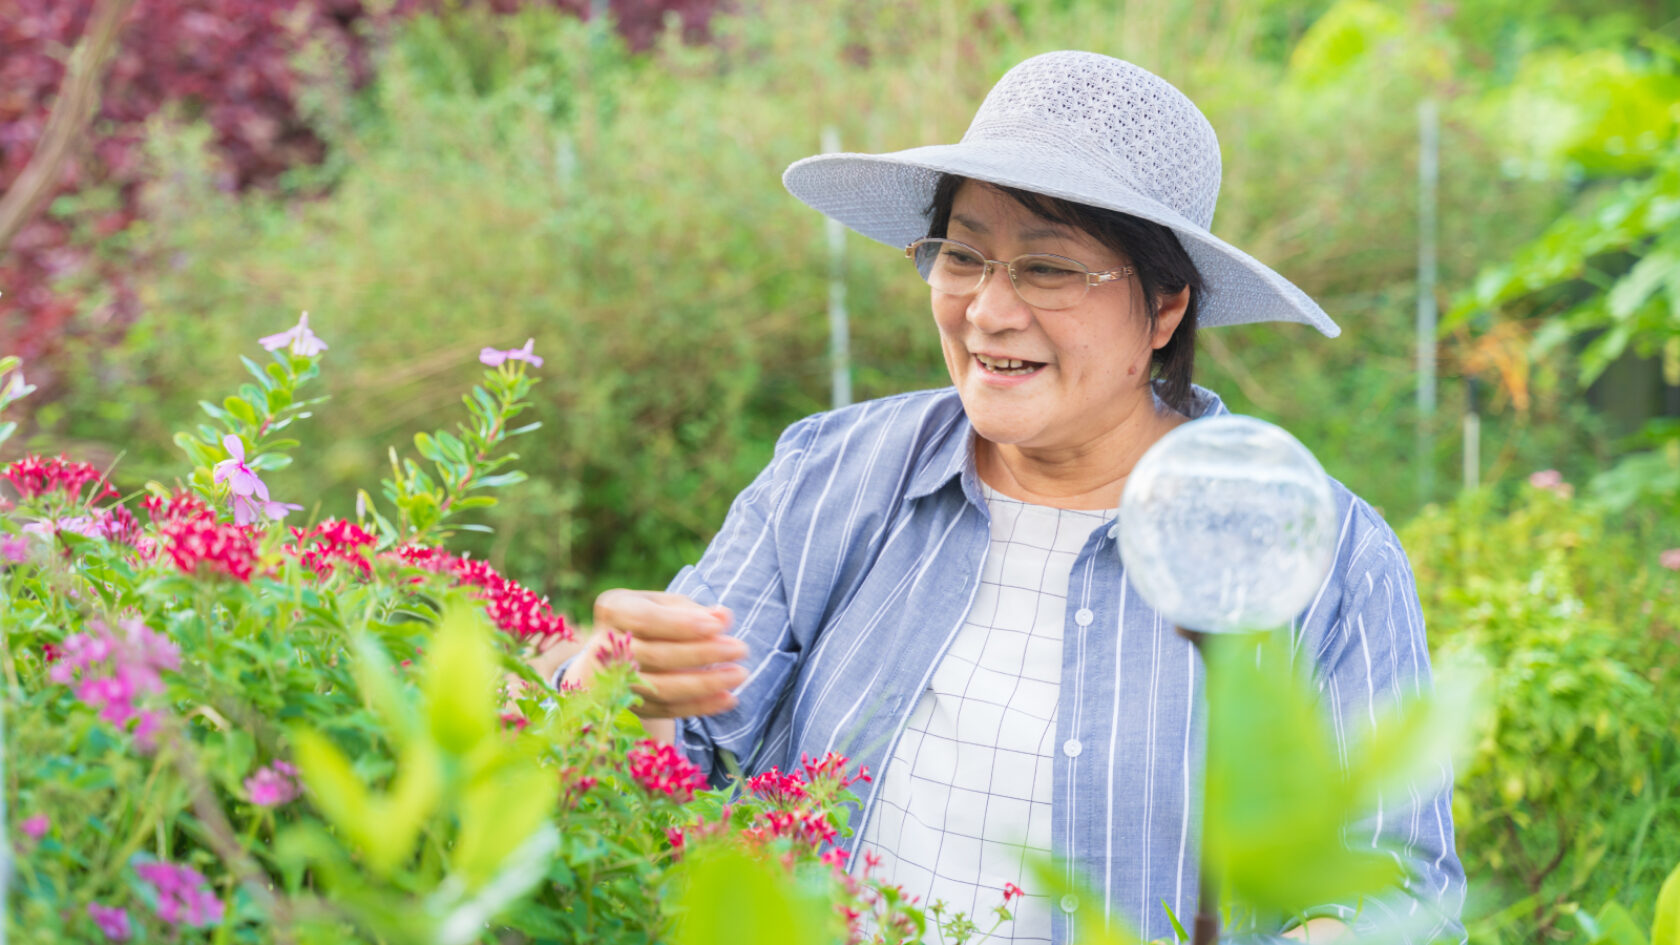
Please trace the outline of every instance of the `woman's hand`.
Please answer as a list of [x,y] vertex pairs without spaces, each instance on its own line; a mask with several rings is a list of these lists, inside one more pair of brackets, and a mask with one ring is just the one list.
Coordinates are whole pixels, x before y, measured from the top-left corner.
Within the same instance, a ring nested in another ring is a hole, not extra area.
[[594,605],[594,632],[585,644],[583,655],[568,668],[564,680],[586,686],[601,664],[603,654],[614,649],[610,635],[629,636],[629,648],[644,682],[634,690],[645,700],[635,711],[645,718],[673,718],[711,715],[733,708],[738,702],[729,691],[746,680],[747,670],[736,662],[749,654],[744,642],[726,635],[732,619],[727,607],[705,607],[680,594],[617,589],[601,593]]

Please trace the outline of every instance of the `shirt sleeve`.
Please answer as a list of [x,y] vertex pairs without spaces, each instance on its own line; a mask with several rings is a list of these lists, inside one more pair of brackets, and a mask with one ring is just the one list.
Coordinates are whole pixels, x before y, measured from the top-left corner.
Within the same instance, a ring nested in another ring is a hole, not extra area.
[[[1364,553],[1355,555],[1346,580],[1340,614],[1328,632],[1318,659],[1321,689],[1336,718],[1335,732],[1345,764],[1348,732],[1373,724],[1384,706],[1429,692],[1431,673],[1422,614],[1409,562],[1392,530],[1378,518]],[[1349,844],[1383,849],[1395,857],[1405,872],[1401,887],[1350,904],[1331,904],[1310,914],[1333,915],[1350,925],[1355,939],[1414,944],[1466,941],[1460,917],[1466,889],[1463,871],[1455,850],[1451,808],[1452,768],[1445,760],[1433,777],[1380,797],[1375,812],[1346,828]]]
[[737,707],[709,717],[676,719],[676,745],[718,785],[729,772],[724,753],[739,759],[749,758],[758,744],[798,662],[801,650],[792,633],[778,539],[779,527],[808,446],[822,420],[820,415],[798,422],[781,435],[770,463],[734,501],[723,525],[698,563],[680,570],[667,589],[703,604],[728,606],[734,619],[729,633],[747,644],[747,679],[735,691]]

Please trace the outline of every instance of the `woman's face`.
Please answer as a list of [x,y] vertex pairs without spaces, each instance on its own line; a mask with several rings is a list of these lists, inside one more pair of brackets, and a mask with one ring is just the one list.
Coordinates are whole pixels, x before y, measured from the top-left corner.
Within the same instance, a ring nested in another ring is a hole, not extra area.
[[[1150,354],[1169,340],[1183,309],[1164,306],[1153,333],[1135,276],[1093,286],[1077,307],[1050,311],[1035,309],[1020,298],[1001,266],[989,275],[978,293],[964,297],[932,293],[932,305],[951,379],[978,434],[993,443],[1040,450],[1082,449],[1118,427],[1141,406],[1154,404],[1148,386]],[[991,259],[1009,260],[1026,253],[1051,253],[1077,260],[1094,272],[1125,267],[1129,262],[1085,232],[1041,219],[1001,192],[984,184],[965,182],[955,195],[947,237],[969,244]]]

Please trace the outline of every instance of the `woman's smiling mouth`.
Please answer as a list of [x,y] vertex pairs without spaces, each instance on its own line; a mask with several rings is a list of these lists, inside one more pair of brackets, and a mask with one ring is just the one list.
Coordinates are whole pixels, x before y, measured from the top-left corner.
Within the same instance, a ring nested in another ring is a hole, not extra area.
[[994,357],[976,353],[972,356],[986,373],[1007,377],[1025,376],[1033,373],[1044,367],[1044,363],[1012,358]]

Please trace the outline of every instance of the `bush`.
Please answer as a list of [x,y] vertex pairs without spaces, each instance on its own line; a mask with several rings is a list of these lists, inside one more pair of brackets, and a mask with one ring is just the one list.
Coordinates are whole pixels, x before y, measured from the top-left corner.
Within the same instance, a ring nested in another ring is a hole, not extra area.
[[1568,485],[1548,470],[1506,505],[1487,492],[1470,493],[1452,507],[1432,508],[1404,529],[1434,646],[1445,660],[1472,650],[1492,669],[1491,722],[1467,767],[1459,772],[1454,810],[1460,850],[1474,886],[1495,894],[1475,941],[1530,942],[1560,930],[1572,910],[1619,897],[1648,923],[1659,883],[1680,857],[1680,837],[1671,828],[1680,806],[1680,728],[1666,696],[1680,680],[1680,576],[1660,563],[1661,537],[1674,534],[1671,516],[1615,517],[1574,498]]
[[[516,476],[497,471],[533,381],[524,371],[530,349],[481,353],[494,366],[466,399],[471,421],[416,444],[429,463],[403,462],[384,483],[384,501],[361,495],[361,518],[285,528],[280,520],[297,512],[264,482],[298,444],[287,438],[317,403],[299,396],[316,374],[321,341],[304,325],[263,340],[275,351],[269,365],[246,362],[255,380],[218,405],[203,405],[211,421],[177,440],[195,465],[185,490],[148,484],[141,523],[96,466],[30,455],[3,468],[18,500],[0,516],[0,663],[7,677],[5,716],[10,756],[32,759],[8,772],[6,807],[18,813],[16,880],[8,889],[7,928],[13,941],[321,942],[366,939],[397,943],[544,940],[642,943],[713,922],[699,906],[675,915],[668,900],[692,853],[700,883],[715,848],[770,875],[770,893],[800,905],[803,941],[837,941],[865,913],[895,942],[920,929],[921,914],[876,883],[847,877],[830,851],[853,775],[837,755],[716,791],[674,750],[649,740],[630,710],[635,669],[623,649],[589,690],[552,693],[518,660],[529,644],[570,634],[549,603],[476,559],[454,555],[436,544]],[[25,393],[10,358],[0,365],[0,408]]]

